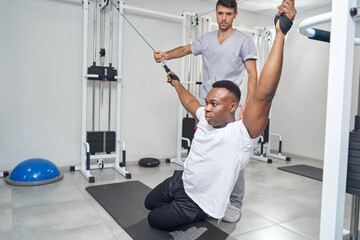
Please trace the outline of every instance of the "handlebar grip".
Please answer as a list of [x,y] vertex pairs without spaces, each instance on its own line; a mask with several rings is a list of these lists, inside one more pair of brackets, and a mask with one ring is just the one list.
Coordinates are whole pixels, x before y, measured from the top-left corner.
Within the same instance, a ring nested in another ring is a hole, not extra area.
[[311,39],[317,40],[325,42],[330,42],[330,37],[331,33],[329,31],[325,31],[320,29],[312,28],[315,32],[315,34],[311,37],[308,38]]
[[171,71],[170,70],[167,65],[162,66],[166,69],[165,70],[167,73]]

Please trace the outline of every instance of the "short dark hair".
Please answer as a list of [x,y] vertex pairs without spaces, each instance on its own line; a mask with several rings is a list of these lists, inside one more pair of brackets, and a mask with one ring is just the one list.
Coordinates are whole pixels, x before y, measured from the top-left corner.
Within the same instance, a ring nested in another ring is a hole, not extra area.
[[234,13],[238,12],[237,11],[237,1],[235,0],[218,0],[216,5],[216,9],[217,9],[219,5],[229,8],[233,8],[234,9]]
[[240,101],[241,96],[241,92],[238,85],[233,82],[229,80],[220,80],[222,81],[218,81],[214,83],[213,83],[212,87],[215,88],[223,88],[227,89],[227,90],[235,95],[237,99],[237,101]]

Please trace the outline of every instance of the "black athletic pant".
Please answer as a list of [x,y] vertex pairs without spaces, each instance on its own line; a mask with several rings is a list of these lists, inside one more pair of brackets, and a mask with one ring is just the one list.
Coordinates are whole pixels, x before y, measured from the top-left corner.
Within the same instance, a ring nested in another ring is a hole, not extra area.
[[208,216],[196,203],[191,200],[185,192],[183,185],[182,176],[183,171],[175,171],[172,177],[169,177],[151,191],[147,196],[145,200],[145,207],[151,211],[148,215],[148,220],[151,227],[158,229],[164,229],[184,224],[201,220]]

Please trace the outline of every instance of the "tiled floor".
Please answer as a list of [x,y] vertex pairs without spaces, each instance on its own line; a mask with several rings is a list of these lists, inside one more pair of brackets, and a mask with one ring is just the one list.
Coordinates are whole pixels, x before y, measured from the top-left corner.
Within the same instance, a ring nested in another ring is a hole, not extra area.
[[[91,185],[136,180],[140,181],[152,188],[172,174],[173,170],[182,169],[179,165],[162,162],[157,168],[145,168],[138,166],[136,162],[129,162],[127,168],[132,175],[132,179],[128,180],[111,169],[92,171],[96,178],[96,183],[89,184],[80,172],[71,172],[64,170],[64,179],[58,182],[47,185],[32,187],[19,187],[7,185],[4,180],[0,178],[0,239],[33,240],[45,240],[49,239],[58,240],[80,239],[93,240],[127,240],[131,238],[93,198],[86,192],[85,187]],[[321,182],[278,170],[277,167],[286,165],[305,164],[321,167],[322,162],[311,160],[302,160],[294,158],[289,162],[275,160],[270,164],[251,159],[245,171],[246,185],[246,191],[241,221],[236,224],[232,224],[221,222],[219,227],[230,234],[229,239],[254,240],[283,240],[296,240],[319,239],[319,233],[321,196]],[[349,229],[349,222],[351,198],[347,194],[346,199],[345,229]],[[209,220],[216,225],[216,220]]]

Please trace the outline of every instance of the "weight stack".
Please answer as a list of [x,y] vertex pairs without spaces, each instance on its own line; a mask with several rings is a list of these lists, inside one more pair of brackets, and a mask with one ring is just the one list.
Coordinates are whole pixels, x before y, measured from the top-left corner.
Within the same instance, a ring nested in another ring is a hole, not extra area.
[[89,143],[90,147],[90,154],[94,155],[96,153],[105,153],[110,154],[111,152],[115,152],[116,134],[114,131],[91,131],[87,132],[87,142]]
[[102,81],[104,76],[106,76],[106,81],[116,81],[115,76],[117,76],[117,71],[110,62],[109,67],[101,66],[96,66],[95,62],[94,61],[93,65],[88,68],[88,74],[92,74],[99,75],[99,77],[89,77],[88,80],[97,80]]
[[350,132],[349,141],[348,165],[347,173],[347,177],[346,192],[353,195],[360,196],[360,132],[357,128],[359,125],[359,116],[356,116],[355,121],[355,128],[357,129]]
[[[191,141],[189,142],[191,142],[194,136],[196,129],[196,120],[193,118],[185,117],[184,119],[183,117],[182,128],[182,137],[187,138]],[[189,148],[187,141],[182,140],[182,147],[186,149]]]

